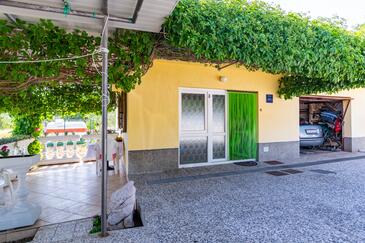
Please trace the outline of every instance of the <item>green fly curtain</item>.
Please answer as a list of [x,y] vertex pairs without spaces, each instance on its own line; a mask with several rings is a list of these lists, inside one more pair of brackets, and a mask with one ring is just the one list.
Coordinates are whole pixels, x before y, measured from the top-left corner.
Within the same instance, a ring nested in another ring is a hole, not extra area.
[[255,159],[257,158],[257,102],[257,93],[230,92],[228,93],[229,103],[228,125],[229,127],[229,156],[230,160]]

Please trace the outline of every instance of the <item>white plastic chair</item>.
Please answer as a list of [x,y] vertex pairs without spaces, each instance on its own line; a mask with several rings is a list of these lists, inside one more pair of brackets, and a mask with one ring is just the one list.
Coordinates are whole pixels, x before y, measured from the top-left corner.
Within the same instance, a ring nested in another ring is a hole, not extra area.
[[8,170],[4,169],[1,169],[0,172],[0,206],[4,206],[5,204],[5,192],[4,188],[8,186],[9,188],[10,196],[12,202],[13,199],[13,185],[11,180],[11,176],[12,172]]
[[[125,173],[126,169],[125,170],[124,159],[124,144],[122,143],[118,143],[114,141],[107,141],[109,142],[107,152],[107,158],[109,162],[109,163],[113,162],[114,170],[114,174],[122,174],[121,172]],[[95,146],[96,167],[96,172],[99,177],[101,175],[102,167],[102,163],[101,146],[98,142]]]
[[125,178],[126,182],[128,182],[128,177],[126,172],[125,159],[125,146],[124,141],[120,141],[122,142],[114,142],[113,146],[113,150],[112,152],[113,156],[113,160],[115,173],[118,173],[120,176]]
[[91,160],[96,160],[96,147],[95,149],[96,143],[92,143],[88,145],[86,154],[83,158],[84,161]]

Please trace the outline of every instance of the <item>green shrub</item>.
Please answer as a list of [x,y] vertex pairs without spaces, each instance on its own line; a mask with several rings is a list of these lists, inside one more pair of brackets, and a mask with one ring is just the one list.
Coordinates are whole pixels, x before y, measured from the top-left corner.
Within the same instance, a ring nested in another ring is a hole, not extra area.
[[40,154],[43,148],[43,146],[39,140],[34,140],[33,142],[28,145],[28,152],[31,156],[32,155]]
[[74,145],[73,141],[68,141],[66,145]]
[[22,116],[16,116],[14,119],[14,128],[12,132],[13,135],[27,135],[32,136],[36,139],[41,133],[42,120],[41,116],[37,115],[29,115],[25,116],[21,115]]

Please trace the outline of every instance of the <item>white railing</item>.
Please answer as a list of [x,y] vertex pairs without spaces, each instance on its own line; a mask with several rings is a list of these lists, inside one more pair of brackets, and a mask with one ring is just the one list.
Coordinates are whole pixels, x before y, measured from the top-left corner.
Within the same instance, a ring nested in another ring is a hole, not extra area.
[[73,135],[68,136],[60,136],[44,137],[40,138],[40,140],[44,146],[44,148],[40,165],[60,163],[79,162],[83,160],[87,160],[89,158],[85,158],[89,144],[98,142],[100,139],[100,135],[85,135],[81,136]]
[[[50,165],[57,164],[78,162],[95,160],[95,155],[90,157],[87,155],[92,151],[87,151],[90,149],[89,145],[95,143],[100,143],[101,136],[97,134],[95,135],[77,135],[55,136],[50,136],[38,138],[44,146],[44,148],[41,154],[41,159],[38,165]],[[27,146],[35,139],[27,139],[16,142],[8,144],[7,145],[10,149],[10,155],[20,155],[27,154]],[[128,147],[128,139],[127,134],[123,133],[122,135],[124,139],[126,150]],[[110,139],[115,140],[116,134],[108,134],[108,144],[110,144]],[[128,159],[128,153],[126,153],[126,162]],[[110,145],[108,148],[110,149]]]

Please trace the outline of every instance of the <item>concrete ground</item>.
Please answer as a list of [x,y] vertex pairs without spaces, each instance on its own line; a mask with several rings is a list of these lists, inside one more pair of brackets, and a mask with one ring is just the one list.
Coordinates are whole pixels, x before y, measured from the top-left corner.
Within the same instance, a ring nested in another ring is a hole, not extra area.
[[[72,221],[67,223],[42,227],[34,238],[34,242],[49,242],[53,241],[64,242],[365,242],[365,234],[365,156],[357,154],[361,157],[331,155],[327,160],[317,164],[315,159],[311,163],[307,160],[277,165],[261,165],[257,167],[246,167],[235,165],[224,165],[211,167],[195,168],[145,176],[135,176],[139,200],[144,220],[144,227],[115,231],[111,232],[110,236],[102,239],[87,233],[91,226],[91,220]],[[282,174],[277,177],[271,174]]]

